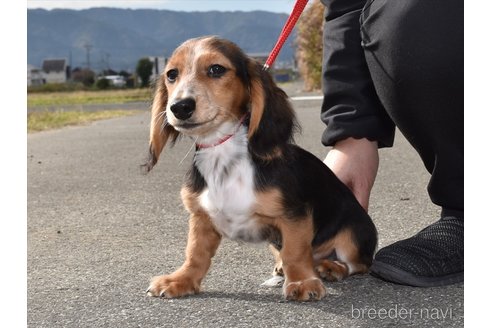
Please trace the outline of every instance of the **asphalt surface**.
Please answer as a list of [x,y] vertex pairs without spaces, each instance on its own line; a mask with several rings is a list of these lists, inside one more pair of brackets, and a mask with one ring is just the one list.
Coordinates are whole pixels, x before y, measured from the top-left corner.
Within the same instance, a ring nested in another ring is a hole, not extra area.
[[[147,297],[145,291],[152,276],[171,272],[182,264],[187,233],[187,217],[179,197],[179,190],[193,154],[186,155],[192,146],[189,140],[183,140],[172,149],[166,151],[153,171],[147,175],[142,175],[138,166],[145,162],[150,114],[143,111],[140,115],[96,122],[86,126],[71,127],[28,135],[27,175],[28,179],[28,309],[27,318],[29,327],[396,327],[462,327],[464,323],[464,284],[435,288],[414,288],[387,283],[368,275],[354,276],[338,283],[326,283],[328,294],[321,302],[301,303],[283,301],[280,288],[264,288],[259,285],[270,276],[274,261],[265,244],[254,245],[224,240],[221,245],[199,295],[172,300]],[[393,149],[380,150],[380,169],[371,197],[370,213],[379,231],[379,248],[409,236],[438,219],[439,211],[427,198],[426,186],[429,176],[413,150],[398,133]],[[322,159],[327,151],[319,142],[323,126],[319,119],[320,100],[296,100],[294,104],[304,132],[295,139],[299,144]]]

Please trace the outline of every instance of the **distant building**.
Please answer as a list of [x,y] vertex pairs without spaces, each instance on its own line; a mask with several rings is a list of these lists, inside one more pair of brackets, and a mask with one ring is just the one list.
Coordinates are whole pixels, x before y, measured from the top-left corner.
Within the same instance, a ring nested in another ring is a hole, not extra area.
[[[270,68],[270,70],[287,69],[296,70],[296,62],[294,58],[289,60],[284,60],[282,61],[277,58],[277,59]],[[259,63],[263,65],[269,57],[270,53],[248,53],[247,55],[252,58],[259,62]]]
[[69,79],[70,75],[70,68],[67,64],[67,59],[44,59],[42,66],[43,75],[46,83],[65,83]]
[[[269,69],[270,72],[276,82],[286,82],[291,81],[294,75],[293,63],[285,62],[275,61]],[[258,62],[262,65],[264,65],[268,58],[270,54],[268,53],[248,53],[247,55],[252,58]]]
[[98,78],[98,80],[101,79],[107,79],[112,86],[120,88],[126,86],[126,80],[124,76],[118,75],[106,75]]
[[149,55],[148,59],[153,63],[153,72],[150,78],[150,81],[154,81],[161,75],[164,70],[165,66],[167,63],[167,58],[163,57],[150,57]]
[[[266,61],[268,59],[269,53],[249,53],[246,55],[254,59],[263,65]],[[272,67],[269,68],[274,70],[275,62]]]
[[28,87],[41,85],[45,83],[42,71],[41,69],[32,65],[28,64],[27,67],[27,85]]

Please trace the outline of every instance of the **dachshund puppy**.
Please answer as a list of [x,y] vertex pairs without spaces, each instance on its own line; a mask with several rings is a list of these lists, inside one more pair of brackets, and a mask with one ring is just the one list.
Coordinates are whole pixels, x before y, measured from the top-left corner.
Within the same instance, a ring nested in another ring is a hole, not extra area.
[[182,202],[189,213],[189,229],[185,263],[176,271],[168,275],[154,277],[147,292],[151,296],[172,298],[198,293],[222,237],[256,243],[265,241],[271,244],[276,260],[274,276],[284,278],[283,293],[286,299],[299,301],[318,300],[327,295],[322,280],[336,281],[353,274],[366,272],[372,261],[377,242],[377,232],[370,218],[347,187],[315,156],[293,144],[293,133],[297,126],[295,114],[286,94],[275,85],[269,73],[264,71],[259,63],[249,58],[232,42],[212,36],[187,40],[173,52],[158,83],[152,106],[149,161],[144,166],[148,172],[155,165],[166,143],[174,143],[181,134],[195,139],[196,149],[192,166],[181,191]]

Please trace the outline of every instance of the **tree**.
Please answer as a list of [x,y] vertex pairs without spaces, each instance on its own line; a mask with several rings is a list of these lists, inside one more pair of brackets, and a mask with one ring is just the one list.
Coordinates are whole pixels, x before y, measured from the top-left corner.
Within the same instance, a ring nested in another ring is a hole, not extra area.
[[141,81],[141,87],[147,87],[149,84],[150,78],[152,74],[153,67],[153,63],[147,58],[141,58],[138,62],[136,69],[136,72]]
[[95,81],[95,73],[92,71],[88,69],[81,69],[77,68],[72,71],[72,77],[73,81],[77,82],[81,82],[84,86],[89,87],[93,85]]
[[308,91],[321,88],[322,63],[323,39],[324,5],[319,1],[315,1],[306,8],[299,20],[297,33],[296,44],[297,45],[296,56],[298,63],[299,72],[304,81],[304,89]]
[[110,88],[111,84],[110,80],[109,80],[105,78],[101,78],[96,81],[96,87],[101,90],[105,90]]
[[117,75],[119,74],[115,71],[111,69],[105,69],[102,71],[102,75],[105,76]]
[[128,78],[132,75],[131,74],[124,70],[122,70],[116,75],[120,75],[126,78]]

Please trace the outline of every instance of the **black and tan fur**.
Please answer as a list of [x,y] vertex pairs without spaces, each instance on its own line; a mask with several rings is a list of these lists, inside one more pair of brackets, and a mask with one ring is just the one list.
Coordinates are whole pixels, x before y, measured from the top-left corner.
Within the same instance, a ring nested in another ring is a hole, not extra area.
[[[247,129],[247,153],[254,172],[254,203],[249,220],[259,233],[241,233],[235,238],[255,242],[268,241],[276,258],[274,274],[285,276],[283,292],[287,299],[302,301],[320,299],[327,294],[320,278],[328,280],[339,280],[353,274],[366,272],[371,263],[377,242],[376,229],[370,218],[347,187],[315,156],[293,144],[292,136],[296,128],[295,114],[286,94],[274,84],[269,74],[257,62],[247,57],[234,43],[215,37],[203,37],[187,41],[173,53],[158,84],[153,104],[150,137],[150,157],[145,167],[149,170],[155,165],[166,143],[175,141],[180,134],[200,136],[209,134],[224,122],[238,123],[242,117],[246,117],[244,124]],[[201,282],[210,267],[212,259],[223,236],[204,207],[200,196],[209,186],[195,163],[181,191],[183,203],[190,214],[188,242],[186,249],[186,260],[180,269],[168,275],[154,277],[147,292],[152,296],[178,297],[199,292]],[[181,95],[195,99],[196,107],[191,117],[181,120],[171,116],[169,98],[172,94],[174,103]],[[220,64],[226,71],[222,74],[210,74],[215,64]],[[186,92],[175,89],[186,84],[191,87]],[[226,177],[228,172],[221,172]]]

